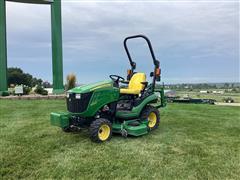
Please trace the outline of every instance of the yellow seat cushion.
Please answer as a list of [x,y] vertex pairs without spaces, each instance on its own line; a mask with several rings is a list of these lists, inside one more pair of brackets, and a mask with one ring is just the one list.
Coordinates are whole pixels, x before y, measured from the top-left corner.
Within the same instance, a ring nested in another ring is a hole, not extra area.
[[121,88],[120,91],[121,94],[133,94],[137,95],[141,93],[140,92],[144,89],[144,84],[142,84],[142,82],[146,82],[146,75],[143,73],[135,73],[132,77],[129,82],[128,88]]

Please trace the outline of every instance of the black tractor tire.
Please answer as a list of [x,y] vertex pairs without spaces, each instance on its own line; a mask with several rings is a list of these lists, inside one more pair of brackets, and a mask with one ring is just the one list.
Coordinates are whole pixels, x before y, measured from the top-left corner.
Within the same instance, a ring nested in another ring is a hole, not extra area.
[[[149,121],[148,127],[150,131],[157,129],[159,125],[160,121],[160,114],[158,109],[152,106],[148,105],[143,109],[143,110],[141,114],[141,115],[140,119],[143,120],[144,120],[148,119]],[[151,123],[149,118],[150,116],[154,116],[154,123]]]
[[[112,123],[108,120],[104,118],[100,118],[95,120],[91,123],[89,128],[90,136],[91,140],[98,143],[110,140],[112,136]],[[104,126],[105,130],[103,128]],[[103,133],[102,135],[100,134]],[[104,135],[105,132],[105,137]]]

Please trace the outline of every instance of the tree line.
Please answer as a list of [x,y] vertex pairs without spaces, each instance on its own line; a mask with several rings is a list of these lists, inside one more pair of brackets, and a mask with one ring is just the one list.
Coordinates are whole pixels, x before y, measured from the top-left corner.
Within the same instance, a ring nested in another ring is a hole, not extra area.
[[40,85],[47,88],[53,86],[48,82],[43,82],[43,80],[39,78],[34,77],[30,74],[29,73],[25,73],[21,68],[13,67],[11,67],[7,69],[7,76],[8,86],[10,87],[12,85],[24,85],[30,87],[34,87],[38,85]]

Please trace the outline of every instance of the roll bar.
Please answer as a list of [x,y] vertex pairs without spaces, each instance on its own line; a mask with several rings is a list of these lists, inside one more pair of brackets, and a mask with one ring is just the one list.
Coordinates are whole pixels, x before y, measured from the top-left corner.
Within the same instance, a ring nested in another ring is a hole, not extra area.
[[155,56],[150,40],[144,35],[133,35],[135,36],[130,36],[125,38],[124,41],[124,47],[127,54],[128,58],[130,62],[131,67],[132,65],[132,69],[133,71],[136,67],[136,64],[132,59],[127,46],[127,41],[130,39],[141,38],[145,39],[147,43],[150,50],[151,55],[153,60],[153,62],[156,68],[157,67],[158,69],[159,65],[159,61],[157,60],[156,60]]
[[127,42],[129,39],[142,38],[146,41],[150,50],[151,55],[153,60],[154,68],[154,70],[152,74],[153,78],[152,87],[151,91],[154,92],[156,81],[160,81],[160,74],[158,77],[156,74],[157,69],[158,71],[159,66],[159,62],[155,57],[155,56],[150,40],[144,35],[133,35],[135,36],[130,36],[125,38],[124,41],[124,47],[128,57],[131,67],[131,73],[132,71],[131,76],[132,76],[136,67],[136,64],[132,59],[127,46]]

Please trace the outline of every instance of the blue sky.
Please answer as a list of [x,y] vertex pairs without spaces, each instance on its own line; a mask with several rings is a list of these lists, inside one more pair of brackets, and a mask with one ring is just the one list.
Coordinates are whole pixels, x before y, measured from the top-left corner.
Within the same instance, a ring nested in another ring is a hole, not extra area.
[[[156,56],[160,60],[162,71],[162,80],[166,83],[178,83],[187,82],[191,83],[206,82],[239,82],[239,1],[160,1],[156,2],[152,1],[145,2],[141,1],[130,2],[122,1],[100,2],[96,1],[62,0],[63,46],[63,51],[64,77],[70,73],[75,73],[77,76],[78,83],[87,83],[107,79],[109,74],[117,74],[122,76],[126,76],[126,72],[129,67],[129,63],[122,44],[123,40],[126,36],[138,34],[146,34],[151,40]],[[50,13],[50,7],[47,5],[36,5],[19,3],[7,2],[8,67],[20,67],[25,71],[45,80],[52,81]],[[143,41],[137,40],[129,44],[135,62],[137,62],[137,70],[149,73],[153,68],[152,62],[147,48]]]

